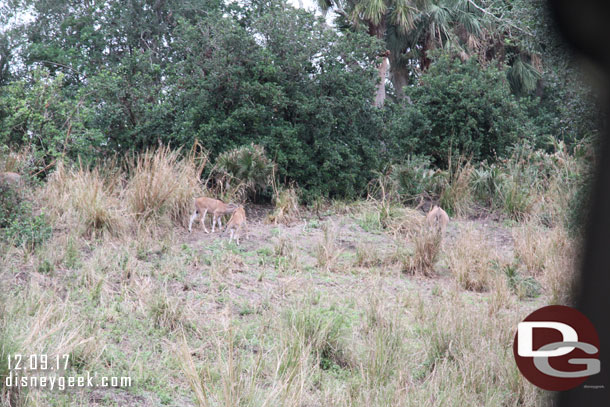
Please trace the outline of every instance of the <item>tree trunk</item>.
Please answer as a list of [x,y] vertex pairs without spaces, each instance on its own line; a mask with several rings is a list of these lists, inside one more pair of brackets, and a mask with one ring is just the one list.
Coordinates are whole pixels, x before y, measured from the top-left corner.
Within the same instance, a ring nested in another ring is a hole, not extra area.
[[[377,67],[379,75],[379,81],[377,85],[375,99],[373,105],[380,108],[383,107],[385,99],[385,84],[389,63],[388,57],[390,56],[390,51],[386,50],[384,54],[380,55],[382,58],[381,62]],[[368,31],[369,35],[374,36],[380,39],[383,39],[385,34],[386,28],[385,17],[383,17],[379,24],[374,24],[370,22],[369,23]]]
[[[406,96],[403,88],[409,84],[409,72],[407,68],[399,63],[397,57],[391,58],[390,65],[390,77],[396,93],[398,99],[405,99]],[[410,104],[411,102],[409,99],[408,101]]]
[[385,93],[385,84],[389,62],[387,54],[390,52],[386,50],[386,55],[382,56],[382,60],[378,67],[379,77],[379,82],[377,85],[376,94],[374,104],[375,107],[383,107],[385,99],[386,94]]

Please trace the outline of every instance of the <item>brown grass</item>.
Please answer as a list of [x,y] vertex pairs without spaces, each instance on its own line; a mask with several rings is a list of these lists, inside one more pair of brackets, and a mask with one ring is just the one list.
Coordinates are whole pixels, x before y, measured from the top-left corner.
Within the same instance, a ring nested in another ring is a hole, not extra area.
[[327,222],[322,225],[323,235],[322,239],[315,247],[315,257],[316,257],[318,266],[327,271],[331,271],[335,269],[338,263],[339,257],[342,251],[337,245],[336,241],[337,237],[337,227],[332,223]]
[[116,182],[110,182],[101,175],[98,169],[92,170],[82,166],[72,169],[66,169],[64,164],[60,162],[42,190],[40,200],[43,205],[50,210],[50,214],[56,223],[62,224],[69,228],[78,227],[83,235],[95,237],[96,233],[108,232],[114,235],[118,235],[125,230],[129,222],[128,215],[121,207]]
[[434,272],[434,266],[437,261],[441,250],[442,238],[442,234],[437,231],[433,230],[426,225],[422,225],[419,229],[411,238],[414,244],[414,254],[411,256],[403,256],[402,269],[405,273],[414,274],[420,274],[426,276],[431,276]]
[[499,257],[493,245],[487,242],[481,232],[474,228],[470,227],[461,231],[459,236],[454,244],[447,250],[447,258],[449,267],[459,285],[466,290],[479,291],[488,291],[491,287],[493,281],[495,277],[495,272],[492,266],[494,261],[499,261]]
[[294,186],[289,188],[283,189],[276,191],[273,201],[274,205],[274,211],[268,216],[268,221],[274,224],[290,224],[300,219],[299,200],[298,191]]
[[515,244],[515,255],[521,262],[528,273],[538,278],[549,295],[551,303],[570,305],[572,300],[570,294],[579,259],[580,245],[570,237],[563,227],[548,228],[543,226],[533,218],[526,224],[513,228],[513,236]]
[[202,192],[199,183],[200,168],[196,166],[192,160],[180,159],[178,151],[173,151],[168,147],[162,146],[153,151],[148,151],[132,158],[129,162],[130,179],[125,190],[125,196],[131,212],[138,220],[157,219],[163,215],[167,215],[174,223],[184,226],[188,223],[188,216],[192,209],[194,197],[201,196]]
[[446,210],[453,216],[466,216],[472,207],[473,201],[473,192],[471,186],[474,168],[470,161],[460,156],[458,160],[453,160],[449,156],[449,167],[446,173],[446,181],[440,196],[440,206]]

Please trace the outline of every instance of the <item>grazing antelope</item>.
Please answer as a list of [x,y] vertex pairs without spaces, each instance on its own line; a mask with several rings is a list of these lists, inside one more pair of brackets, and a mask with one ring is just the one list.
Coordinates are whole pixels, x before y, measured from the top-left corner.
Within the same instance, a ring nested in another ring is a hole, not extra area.
[[239,207],[232,203],[226,204],[219,200],[206,197],[200,197],[194,199],[195,210],[190,219],[189,226],[189,232],[191,232],[193,223],[197,216],[197,215],[202,214],[201,223],[206,233],[209,233],[205,225],[205,218],[208,211],[212,213],[213,217],[212,224],[212,233],[214,232],[216,224],[218,224],[219,230],[222,226],[221,221],[221,217],[226,214],[231,214]]
[[431,228],[443,234],[446,228],[449,221],[449,218],[447,214],[443,209],[436,205],[434,205],[432,209],[427,213],[426,220],[430,228]]
[[18,174],[13,172],[0,172],[0,185],[12,186],[16,186],[21,184],[22,183],[22,179],[21,175]]
[[239,245],[239,234],[242,228],[246,223],[246,216],[244,208],[240,206],[234,212],[226,226],[225,234],[229,229],[231,233],[229,242],[231,242],[235,234],[236,238],[237,245]]

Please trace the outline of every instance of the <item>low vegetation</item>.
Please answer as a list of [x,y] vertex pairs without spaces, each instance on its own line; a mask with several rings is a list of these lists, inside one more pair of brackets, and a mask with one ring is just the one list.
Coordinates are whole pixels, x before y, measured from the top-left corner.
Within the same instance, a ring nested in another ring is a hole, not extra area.
[[[220,405],[436,405],[445,403],[472,405],[544,405],[550,396],[537,390],[518,373],[509,351],[517,322],[535,308],[549,303],[570,304],[570,285],[577,260],[578,238],[568,230],[570,199],[556,192],[577,193],[571,181],[583,167],[564,150],[550,154],[524,149],[536,169],[553,164],[546,179],[524,165],[527,189],[529,201],[550,203],[524,207],[520,217],[503,205],[503,184],[513,173],[518,154],[492,168],[458,159],[457,169],[432,175],[440,187],[429,188],[431,178],[416,176],[426,187],[415,184],[403,195],[406,173],[376,177],[367,201],[323,203],[301,208],[296,188],[278,189],[272,207],[246,206],[251,225],[240,246],[227,242],[229,237],[205,233],[198,227],[190,235],[184,223],[192,210],[186,196],[220,192],[196,181],[208,164],[160,147],[125,162],[110,161],[101,166],[60,163],[42,185],[29,184],[3,201],[3,210],[20,221],[3,224],[0,258],[2,361],[9,352],[70,354],[70,375],[86,372],[133,377],[133,386],[106,391],[87,389],[64,393],[2,387],[0,393],[4,405],[92,404],[101,399],[114,404],[215,406]],[[456,199],[455,212],[444,234],[427,227],[424,210],[404,206],[404,201],[422,205],[442,199]],[[8,211],[12,204],[29,210]],[[493,184],[485,173],[493,171]]]

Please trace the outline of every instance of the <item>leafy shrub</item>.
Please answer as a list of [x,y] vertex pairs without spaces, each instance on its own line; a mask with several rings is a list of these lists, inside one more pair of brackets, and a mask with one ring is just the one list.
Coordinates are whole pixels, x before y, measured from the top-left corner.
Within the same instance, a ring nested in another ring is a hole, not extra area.
[[392,172],[392,176],[398,185],[398,193],[403,201],[412,202],[417,198],[427,193],[436,192],[438,179],[437,174],[431,167],[431,162],[430,158],[425,156],[409,155],[404,162],[395,165]]
[[473,192],[474,199],[487,207],[493,208],[496,203],[498,193],[503,181],[503,173],[500,167],[495,164],[488,164],[487,162],[483,162],[473,169],[471,184]]
[[33,250],[36,246],[40,244],[50,237],[52,229],[48,223],[46,216],[42,213],[38,215],[33,215],[31,203],[24,198],[24,192],[19,188],[15,188],[4,185],[0,185],[0,236],[6,240],[17,246],[22,246],[29,250]]
[[37,215],[31,215],[31,210],[30,206],[27,202],[22,208],[23,213],[19,216],[13,218],[9,224],[4,230],[5,238],[16,246],[21,246],[30,251],[48,239],[52,233],[52,227],[50,226],[44,213]]
[[264,148],[259,145],[252,144],[248,146],[243,146],[226,152],[218,156],[216,160],[215,169],[217,181],[226,190],[238,190],[242,188],[246,190],[252,196],[265,191],[267,187],[271,186],[271,182],[274,168],[273,162],[267,158]]
[[6,185],[0,185],[0,228],[4,228],[11,224],[12,220],[21,215],[22,209],[22,204],[23,200],[22,196],[18,190]]
[[431,156],[436,164],[447,165],[447,156],[450,151],[471,156],[474,161],[485,159],[492,160],[507,153],[509,147],[521,138],[534,136],[525,131],[531,132],[532,126],[528,126],[528,120],[524,109],[513,96],[503,73],[492,65],[483,68],[474,57],[465,62],[441,54],[422,77],[420,85],[407,88],[409,95],[414,102],[413,108],[417,109],[425,119],[426,125],[413,130],[418,142],[417,152]]

